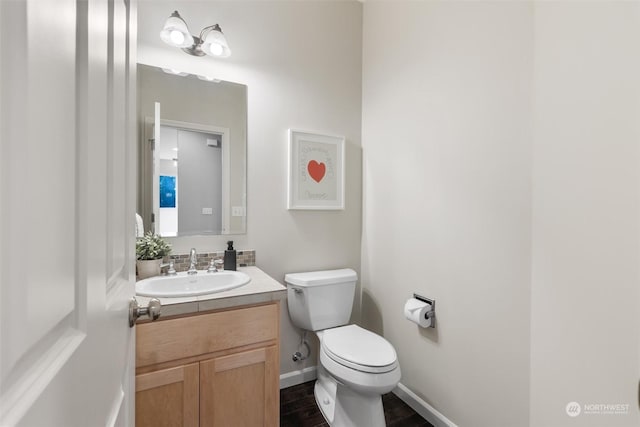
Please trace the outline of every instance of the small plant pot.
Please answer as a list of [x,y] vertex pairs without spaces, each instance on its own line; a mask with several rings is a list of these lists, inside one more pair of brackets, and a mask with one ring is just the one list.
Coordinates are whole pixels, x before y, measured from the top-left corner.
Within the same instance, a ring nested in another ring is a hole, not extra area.
[[155,260],[137,260],[136,263],[137,267],[138,279],[140,280],[151,277],[161,275],[161,267],[162,259],[157,259]]

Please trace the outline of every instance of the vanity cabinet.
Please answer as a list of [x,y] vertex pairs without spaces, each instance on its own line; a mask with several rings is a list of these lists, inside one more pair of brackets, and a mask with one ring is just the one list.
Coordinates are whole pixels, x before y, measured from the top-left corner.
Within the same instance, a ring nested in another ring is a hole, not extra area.
[[136,376],[136,426],[161,426],[166,425],[192,427],[198,426],[199,422],[199,363],[194,363],[142,374]]
[[[247,351],[200,362],[200,376],[201,386],[200,401],[201,405],[200,416],[201,425],[210,426],[248,426],[279,425],[279,413],[278,409],[279,383],[277,350],[274,346]],[[277,393],[273,391],[273,383],[277,385]]]
[[136,325],[136,426],[212,426],[217,427],[240,426],[279,426],[279,302],[271,302],[261,305],[247,306],[140,324]]

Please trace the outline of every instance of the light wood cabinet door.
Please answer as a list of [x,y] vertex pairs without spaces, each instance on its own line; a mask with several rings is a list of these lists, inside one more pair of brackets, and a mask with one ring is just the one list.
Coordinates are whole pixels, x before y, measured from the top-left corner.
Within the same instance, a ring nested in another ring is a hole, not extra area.
[[276,346],[264,347],[200,362],[200,425],[210,427],[215,426],[254,427],[278,427],[279,421],[278,350]]
[[175,427],[179,426],[188,427],[197,427],[199,423],[199,363],[194,363],[138,375],[136,377],[136,427]]

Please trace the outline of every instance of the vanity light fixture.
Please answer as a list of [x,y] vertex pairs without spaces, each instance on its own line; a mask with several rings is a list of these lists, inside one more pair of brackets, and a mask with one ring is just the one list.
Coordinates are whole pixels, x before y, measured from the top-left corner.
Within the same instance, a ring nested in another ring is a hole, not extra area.
[[231,52],[226,39],[219,25],[217,24],[203,28],[198,36],[192,36],[189,31],[186,23],[179,14],[178,11],[174,11],[166,21],[163,29],[160,33],[161,39],[169,45],[180,48],[187,53],[194,56],[204,56],[205,54],[214,57],[225,58],[230,56]]

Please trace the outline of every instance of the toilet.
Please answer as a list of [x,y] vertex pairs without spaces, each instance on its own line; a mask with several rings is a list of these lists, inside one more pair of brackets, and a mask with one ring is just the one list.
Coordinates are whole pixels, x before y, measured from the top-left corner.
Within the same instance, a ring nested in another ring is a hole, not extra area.
[[357,273],[351,269],[332,270],[286,274],[288,309],[293,324],[303,329],[315,332],[320,342],[318,376],[314,389],[316,401],[327,423],[333,427],[385,427],[385,421],[381,395],[392,391],[400,381],[401,373],[395,350],[391,344],[381,336],[355,325],[349,324],[357,279]]

